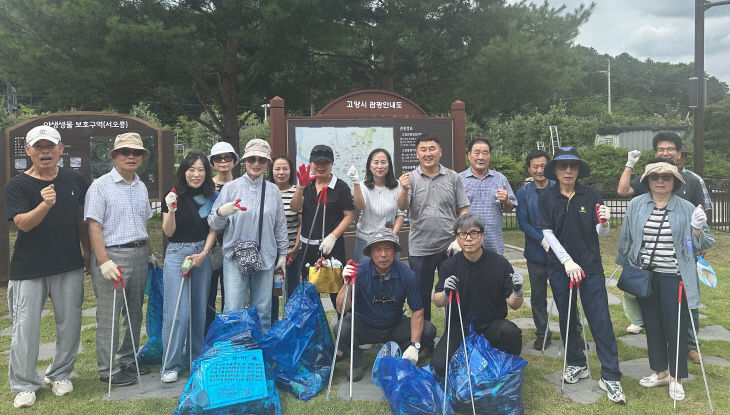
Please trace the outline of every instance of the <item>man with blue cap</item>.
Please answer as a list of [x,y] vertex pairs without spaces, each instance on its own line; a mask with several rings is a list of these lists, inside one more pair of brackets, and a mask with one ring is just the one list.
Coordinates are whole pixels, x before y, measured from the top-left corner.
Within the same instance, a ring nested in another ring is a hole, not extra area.
[[[586,357],[579,346],[576,325],[578,320],[576,301],[570,301],[574,283],[582,299],[586,317],[596,344],[597,353],[601,366],[600,388],[606,391],[608,399],[616,403],[627,403],[620,382],[621,374],[619,366],[617,345],[609,312],[604,271],[602,265],[598,237],[607,235],[609,230],[610,209],[605,205],[599,190],[580,184],[577,180],[590,175],[590,166],[578,156],[577,149],[566,147],[557,150],[553,159],[547,163],[544,173],[549,180],[556,180],[558,184],[541,195],[538,225],[550,247],[548,254],[548,273],[555,301],[559,310],[561,338],[565,339],[569,331],[566,352],[567,367],[563,374],[564,381],[571,384],[590,376],[586,366]],[[567,309],[571,302],[571,311]]]

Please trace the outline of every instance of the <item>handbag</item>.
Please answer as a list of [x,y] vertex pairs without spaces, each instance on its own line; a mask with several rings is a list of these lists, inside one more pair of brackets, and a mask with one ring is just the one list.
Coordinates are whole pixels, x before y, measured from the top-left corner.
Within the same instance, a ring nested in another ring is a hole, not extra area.
[[314,267],[309,267],[309,275],[308,279],[317,289],[318,293],[338,293],[344,283],[342,274],[343,272],[342,268],[336,267],[320,267],[317,269]]
[[648,264],[638,268],[629,264],[624,266],[616,286],[623,291],[633,295],[638,298],[646,298],[650,296],[652,291],[651,284],[653,270],[656,266],[651,264],[654,256],[662,225],[666,216],[667,212],[665,209],[657,234]]
[[237,261],[240,269],[244,274],[251,274],[264,269],[263,261],[261,257],[260,248],[263,220],[263,212],[265,197],[266,181],[262,179],[262,187],[259,213],[258,234],[257,241],[239,241],[235,243],[233,247],[234,257]]
[[222,269],[223,265],[223,252],[222,248],[218,242],[216,241],[215,245],[210,249],[209,253],[209,257],[212,267],[213,271],[217,271]]

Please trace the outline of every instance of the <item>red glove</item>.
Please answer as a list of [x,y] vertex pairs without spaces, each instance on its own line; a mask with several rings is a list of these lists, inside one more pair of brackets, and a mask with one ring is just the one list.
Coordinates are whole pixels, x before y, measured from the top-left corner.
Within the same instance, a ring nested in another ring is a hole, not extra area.
[[235,202],[235,206],[237,207],[242,211],[246,211],[247,209],[246,207],[242,206],[239,204],[241,200],[240,198],[237,198]]
[[[172,204],[173,209],[177,209],[177,202],[175,202],[173,203]],[[176,189],[173,187],[171,190],[171,192],[176,194]]]
[[600,217],[599,212],[600,204],[595,204],[595,209],[596,215],[600,223],[604,223],[608,221],[607,220]]
[[302,163],[299,167],[297,172],[297,176],[300,186],[306,186],[312,182],[316,177],[316,175],[310,177],[311,171],[311,166]]
[[343,272],[343,278],[346,284],[351,284],[356,283],[356,278],[359,268],[359,264],[355,263],[353,260],[349,260]]

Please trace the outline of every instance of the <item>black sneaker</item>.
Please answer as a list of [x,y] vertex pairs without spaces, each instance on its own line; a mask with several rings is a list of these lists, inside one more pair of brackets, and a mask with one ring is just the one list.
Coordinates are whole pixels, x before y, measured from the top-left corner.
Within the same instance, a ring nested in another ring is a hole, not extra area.
[[362,379],[365,369],[366,363],[366,359],[364,353],[357,348],[355,348],[354,353],[352,380],[356,382]]
[[[119,366],[121,370],[135,376],[137,376],[136,366],[134,362],[128,363],[120,363]],[[139,364],[139,375],[145,375],[151,372],[149,367]]]
[[[115,386],[126,386],[131,385],[137,382],[137,378],[126,372],[122,370],[116,373],[111,376],[111,384]],[[109,382],[109,377],[100,377],[99,379],[101,383],[108,384]]]
[[[536,338],[533,344],[533,348],[536,350],[542,350],[543,343],[544,339],[543,337],[539,337],[537,338]],[[551,343],[552,339],[548,336],[545,340],[545,348],[547,348]]]

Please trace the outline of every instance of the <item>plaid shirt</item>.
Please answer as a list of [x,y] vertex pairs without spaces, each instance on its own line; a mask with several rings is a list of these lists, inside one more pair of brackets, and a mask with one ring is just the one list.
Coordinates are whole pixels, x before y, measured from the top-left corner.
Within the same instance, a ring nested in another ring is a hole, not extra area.
[[93,181],[86,194],[84,217],[86,221],[93,219],[101,224],[105,246],[118,245],[136,241],[148,239],[147,222],[152,216],[152,212],[149,201],[147,188],[135,173],[133,183],[127,183],[114,167],[110,172]]
[[507,190],[509,198],[516,207],[518,202],[508,181],[504,175],[494,170],[489,169],[484,177],[480,179],[473,173],[471,167],[459,174],[471,203],[470,208],[470,213],[478,214],[482,219],[485,226],[482,248],[502,254],[504,253],[504,248],[502,230],[502,205],[495,202],[497,192],[500,188]]

